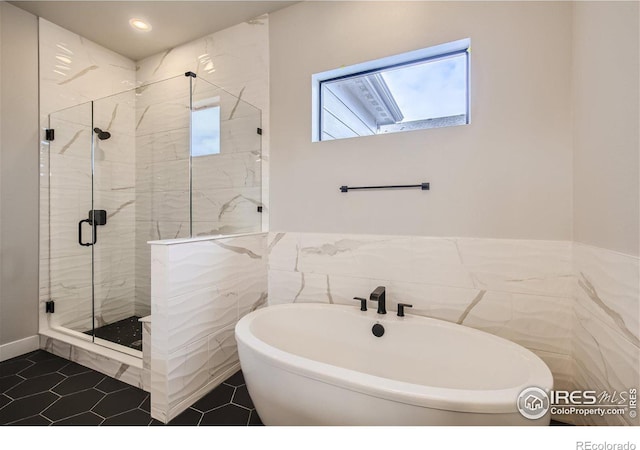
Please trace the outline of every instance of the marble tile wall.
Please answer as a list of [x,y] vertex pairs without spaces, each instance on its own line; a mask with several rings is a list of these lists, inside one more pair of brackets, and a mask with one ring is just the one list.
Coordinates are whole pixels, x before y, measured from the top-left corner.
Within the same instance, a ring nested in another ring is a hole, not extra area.
[[[640,258],[583,244],[574,243],[574,268],[577,281],[576,300],[574,304],[573,351],[576,364],[575,373],[576,388],[612,392],[627,391],[631,388],[640,389],[640,342],[639,338],[640,304]],[[579,423],[591,425],[640,425],[638,419],[626,414],[601,416],[593,415],[581,417]]]
[[266,304],[267,290],[266,232],[228,237],[216,237],[152,243],[152,296],[151,371],[151,413],[153,417],[166,423],[181,412],[239,368],[239,362],[233,328],[238,320],[249,312]]
[[135,271],[136,275],[135,298],[135,310],[137,315],[144,316],[151,314],[151,288],[150,273],[151,249],[147,242],[153,240],[184,238],[190,236],[189,185],[189,150],[190,146],[189,125],[189,79],[181,75],[176,77],[145,86],[136,89],[136,115],[135,119],[136,155]]
[[[256,231],[256,223],[261,224],[263,232],[268,229],[269,115],[269,17],[265,15],[146,58],[137,62],[137,83],[146,83],[164,79],[192,71],[198,74],[198,78],[219,87],[234,97],[221,94],[223,102],[222,127],[222,154],[211,157],[196,158],[194,166],[194,211],[201,211],[195,221],[194,235],[252,231]],[[204,82],[198,85],[199,79],[195,83],[194,97],[202,100],[210,90]],[[250,105],[259,109],[263,134],[261,139],[254,133],[256,126],[256,112]],[[237,217],[226,216],[226,220],[217,220],[219,213],[235,209]],[[262,214],[256,218],[256,202],[264,205]],[[225,186],[209,184],[213,180],[222,180]],[[233,102],[228,108],[223,105],[226,98]],[[261,197],[257,186],[262,188]],[[207,214],[211,207],[213,214]]]
[[[297,302],[314,302],[354,304],[353,296],[366,296],[378,285],[386,285],[389,309],[393,310],[399,301],[414,304],[410,312],[463,324],[507,338],[533,351],[545,361],[553,373],[556,390],[576,389],[617,392],[640,387],[640,260],[636,257],[577,243],[558,241],[542,241],[354,235],[271,232],[268,239],[269,304]],[[570,423],[593,425],[639,425],[638,419],[627,415],[601,416],[561,415],[553,418]]]
[[412,313],[437,318],[473,327],[514,341],[533,351],[545,361],[552,371],[556,389],[572,389],[573,367],[571,329],[575,280],[572,269],[572,250],[570,241],[538,241],[400,236],[351,235],[271,232],[268,241],[269,304],[300,302],[317,302],[355,305],[354,296],[367,297],[376,286],[386,286],[388,310],[394,311],[398,302],[413,304]]
[[[136,139],[136,315],[150,314],[150,251],[146,241],[182,238],[189,236],[219,235],[259,231],[268,224],[268,207],[262,215],[257,212],[257,206],[263,205],[267,186],[265,159],[268,160],[268,138],[257,135],[256,128],[268,129],[268,20],[266,16],[212,34],[137,62],[137,84]],[[214,98],[221,108],[221,154],[193,158],[192,177],[193,190],[191,200],[189,194],[189,79],[183,76],[188,70],[198,74],[198,78],[192,80],[194,103]],[[190,229],[190,200],[193,212],[193,230]]]
[[128,384],[149,391],[148,387],[143,386],[143,371],[139,361],[132,357],[125,357],[126,362],[122,361],[122,354],[116,359],[96,352],[92,350],[88,350],[87,346],[73,345],[56,338],[40,335],[40,348],[56,355],[90,368]]
[[[41,225],[40,286],[40,327],[63,326],[79,331],[91,329],[91,247],[78,246],[78,222],[86,217],[91,208],[91,171],[92,107],[89,101],[109,96],[135,86],[135,66],[134,62],[43,19],[39,19],[40,85],[41,130],[49,127],[49,119],[57,137],[51,144],[43,140],[40,152]],[[135,284],[133,258],[135,196],[133,120],[132,96],[123,95],[94,102],[93,111],[97,126],[112,133],[111,140],[97,141],[95,175],[95,209],[105,209],[108,213],[108,224],[98,230],[99,245],[95,247],[96,311],[97,326],[132,315]],[[50,299],[56,300],[56,314],[45,315],[43,302]],[[89,240],[91,232],[87,224],[83,240]]]

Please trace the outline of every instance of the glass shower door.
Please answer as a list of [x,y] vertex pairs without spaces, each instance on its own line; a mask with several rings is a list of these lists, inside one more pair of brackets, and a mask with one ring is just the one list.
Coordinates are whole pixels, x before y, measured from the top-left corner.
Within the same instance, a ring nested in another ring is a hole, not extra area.
[[47,315],[50,326],[54,328],[61,327],[82,333],[93,330],[92,279],[92,227],[88,222],[90,213],[93,209],[92,196],[92,103],[86,103],[50,114],[49,119],[49,128],[54,130],[54,139],[49,141],[49,196],[42,201],[48,201],[49,217],[49,250],[41,256],[48,258],[49,298],[54,301],[54,313]]
[[180,76],[93,101],[93,204],[103,220],[93,222],[98,240],[93,247],[94,306],[94,342],[133,355],[142,348],[140,318],[151,314],[151,256],[148,240],[189,237],[189,119],[188,114],[190,101],[188,78]]
[[94,342],[108,346],[129,353],[127,349],[142,350],[141,326],[135,313],[135,206],[136,194],[135,183],[135,91],[127,91],[116,95],[93,101],[93,202],[95,209],[95,218],[92,222],[96,238],[93,249],[93,266]]

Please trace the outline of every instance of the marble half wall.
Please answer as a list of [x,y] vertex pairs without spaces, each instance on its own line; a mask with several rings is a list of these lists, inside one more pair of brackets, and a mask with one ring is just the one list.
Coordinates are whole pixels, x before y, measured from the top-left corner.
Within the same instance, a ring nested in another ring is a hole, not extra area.
[[267,304],[267,283],[266,233],[151,242],[152,269],[151,364],[151,415],[165,424],[240,368],[234,331],[237,321],[246,314]]
[[[268,241],[269,269],[269,304],[300,302],[317,302],[356,305],[355,296],[367,297],[376,286],[386,286],[388,310],[395,311],[398,302],[413,304],[409,312],[465,325],[503,337],[526,347],[543,359],[553,372],[555,389],[573,389],[572,324],[575,280],[572,268],[572,247],[570,242],[456,238],[434,238],[411,236],[353,235],[271,232]],[[558,420],[570,421],[571,418],[557,416]]]
[[[574,304],[573,351],[576,364],[575,375],[575,384],[577,389],[614,393],[628,392],[631,388],[640,389],[640,258],[579,243],[574,243],[574,269],[577,282],[576,299]],[[628,413],[623,415],[592,415],[580,417],[578,423],[589,425],[640,425],[637,417],[631,417]]]

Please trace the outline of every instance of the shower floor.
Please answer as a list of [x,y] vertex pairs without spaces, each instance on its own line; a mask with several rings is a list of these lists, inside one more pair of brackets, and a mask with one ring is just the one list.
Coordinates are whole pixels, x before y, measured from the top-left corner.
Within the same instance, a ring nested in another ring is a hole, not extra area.
[[125,319],[91,330],[85,332],[85,334],[92,335],[98,338],[122,345],[140,351],[142,350],[142,324],[139,322],[140,316],[132,316]]

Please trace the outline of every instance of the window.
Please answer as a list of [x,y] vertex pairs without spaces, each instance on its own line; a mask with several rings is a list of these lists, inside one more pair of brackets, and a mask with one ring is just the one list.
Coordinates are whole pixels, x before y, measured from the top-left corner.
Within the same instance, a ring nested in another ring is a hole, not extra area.
[[191,154],[193,157],[200,156],[211,155],[220,153],[220,106],[205,106],[198,109],[193,108],[191,118]]
[[312,119],[313,141],[320,141],[430,128],[469,124],[469,38],[453,42],[313,75],[312,80],[313,106]]

